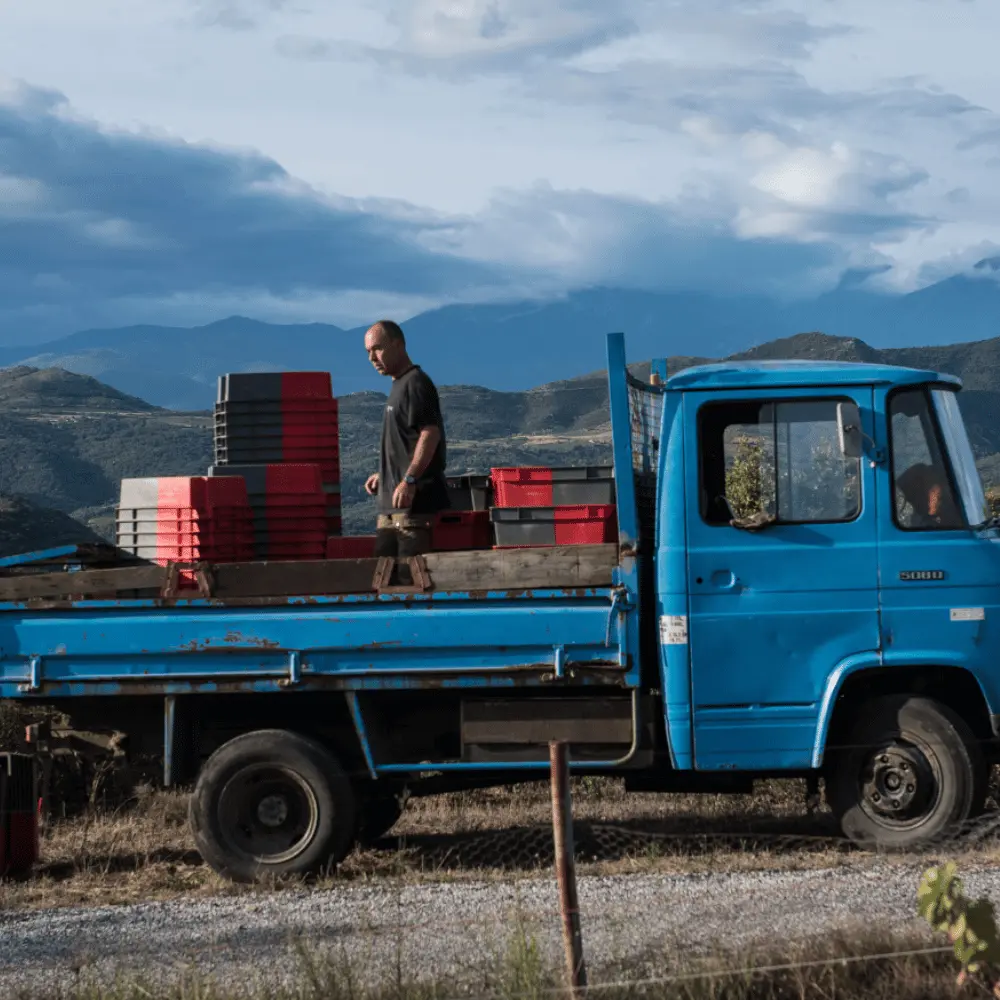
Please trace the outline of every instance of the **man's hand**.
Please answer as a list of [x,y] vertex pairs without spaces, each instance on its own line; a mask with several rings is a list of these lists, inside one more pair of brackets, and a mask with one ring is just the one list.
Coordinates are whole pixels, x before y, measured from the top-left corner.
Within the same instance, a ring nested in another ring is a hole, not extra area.
[[393,493],[392,504],[393,509],[401,510],[410,508],[413,502],[416,490],[415,486],[403,482],[398,485]]
[[368,494],[373,496],[377,494],[379,483],[379,474],[375,473],[368,477],[364,485],[365,490]]

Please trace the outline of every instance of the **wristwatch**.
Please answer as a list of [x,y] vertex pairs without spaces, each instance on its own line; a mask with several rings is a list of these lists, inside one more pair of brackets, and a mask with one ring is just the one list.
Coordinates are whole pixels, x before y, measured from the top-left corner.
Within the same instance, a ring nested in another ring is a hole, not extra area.
[[410,474],[404,475],[404,483],[408,485],[416,485],[417,480],[416,477]]

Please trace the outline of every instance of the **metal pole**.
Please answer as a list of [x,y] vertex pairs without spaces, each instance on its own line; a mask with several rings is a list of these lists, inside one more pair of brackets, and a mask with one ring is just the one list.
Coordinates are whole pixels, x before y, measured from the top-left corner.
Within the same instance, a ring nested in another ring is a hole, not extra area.
[[550,742],[551,788],[556,875],[558,883],[565,953],[570,989],[575,998],[582,998],[587,985],[586,969],[584,959],[575,868],[571,797],[569,783],[568,748],[565,742]]

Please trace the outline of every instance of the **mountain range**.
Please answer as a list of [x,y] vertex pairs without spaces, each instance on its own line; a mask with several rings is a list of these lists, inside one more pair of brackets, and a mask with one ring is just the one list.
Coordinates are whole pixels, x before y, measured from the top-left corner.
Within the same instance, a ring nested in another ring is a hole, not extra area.
[[[596,289],[575,293],[557,301],[448,306],[414,316],[403,323],[413,356],[440,385],[488,382],[493,390],[516,391],[596,370],[604,364],[604,333],[624,329],[630,357],[728,355],[811,330],[854,339],[881,350],[982,341],[1000,334],[1000,259],[982,260],[972,274],[955,276],[906,295],[881,294],[865,290],[858,275],[848,276],[835,290],[809,301],[783,303],[757,296],[690,293],[654,293],[617,289]],[[140,326],[82,331],[44,344],[0,347],[0,365],[60,369],[94,377],[114,388],[155,405],[176,410],[200,410],[212,405],[218,374],[240,371],[331,370],[337,395],[384,388],[371,368],[362,346],[363,327],[348,329],[322,323],[275,325],[235,315],[199,328]]]
[[[28,543],[33,547],[46,532],[44,517],[27,517],[25,504],[74,516],[88,536],[93,531],[110,540],[120,479],[140,476],[204,474],[212,459],[212,411],[179,412],[155,406],[92,378],[59,370],[19,366],[0,370],[0,495],[17,495],[23,501],[14,520],[25,523],[23,540],[9,529],[1,542],[8,552]],[[610,426],[605,372],[599,370],[518,393],[465,385],[442,386],[440,392],[447,430],[451,473],[483,472],[496,465],[593,465],[610,463]],[[769,342],[728,357],[732,359],[819,359],[880,362],[928,368],[956,374],[965,381],[959,399],[986,484],[1000,486],[1000,339],[925,348],[878,349],[858,338],[839,338],[820,333],[808,333]],[[373,516],[372,502],[363,491],[363,479],[376,468],[379,426],[386,396],[372,390],[340,396],[341,464],[345,529],[353,534],[369,531]],[[671,373],[712,358],[695,354],[668,358]],[[637,375],[648,375],[648,362],[632,366]],[[65,522],[61,522],[59,537],[65,539]]]

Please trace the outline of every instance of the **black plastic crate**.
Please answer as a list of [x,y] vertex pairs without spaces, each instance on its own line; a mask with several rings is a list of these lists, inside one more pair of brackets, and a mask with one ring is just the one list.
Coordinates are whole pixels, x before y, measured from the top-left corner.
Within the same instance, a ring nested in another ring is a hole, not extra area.
[[469,475],[447,477],[447,483],[451,509],[458,511],[484,511],[490,509],[492,498],[492,488],[490,475]]

